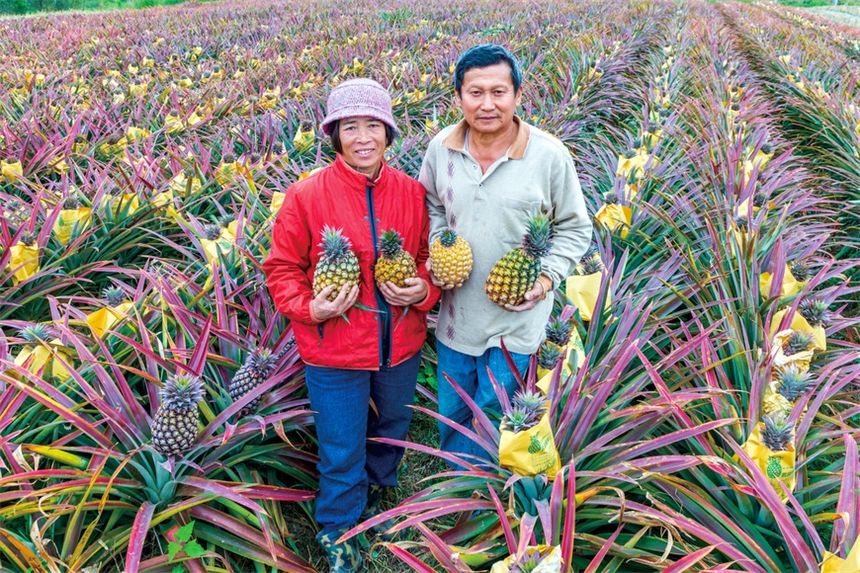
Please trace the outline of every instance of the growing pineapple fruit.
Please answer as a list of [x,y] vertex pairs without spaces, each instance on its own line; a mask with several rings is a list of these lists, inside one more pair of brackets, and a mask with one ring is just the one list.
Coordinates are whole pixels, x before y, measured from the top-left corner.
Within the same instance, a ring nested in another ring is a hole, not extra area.
[[406,286],[405,279],[417,276],[417,269],[416,264],[411,254],[402,249],[403,238],[396,230],[390,229],[383,232],[379,241],[379,247],[380,255],[375,264],[375,280],[379,286],[389,281],[402,288]]
[[198,415],[197,404],[203,395],[202,381],[197,377],[185,374],[179,374],[169,378],[160,392],[161,405],[155,415],[152,427],[152,435],[153,447],[163,455],[176,455],[181,454],[192,446],[197,439],[198,429]]
[[325,225],[322,231],[322,239],[320,243],[322,253],[314,272],[313,287],[315,297],[329,285],[334,285],[335,289],[327,297],[330,301],[335,299],[344,285],[348,285],[350,289],[359,283],[360,271],[358,259],[352,250],[350,240],[342,234],[342,229],[336,229]]
[[763,428],[761,434],[763,444],[769,449],[774,452],[787,451],[791,442],[793,429],[786,416],[780,413],[769,415],[765,415],[762,420],[763,424]]
[[126,294],[120,287],[112,286],[104,289],[102,293],[102,297],[110,307],[116,307],[122,304],[126,299]]
[[[235,374],[229,384],[229,392],[232,400],[236,401],[266,381],[280,356],[272,354],[271,350],[263,348],[253,351],[248,357],[243,365]],[[261,395],[253,399],[242,411],[241,414],[249,413],[256,410],[261,400]]]
[[563,348],[561,348],[545,339],[541,344],[538,350],[538,365],[542,368],[549,370],[554,369],[563,356],[564,352]]
[[524,430],[528,430],[538,424],[546,410],[547,404],[547,398],[538,392],[524,391],[517,391],[512,398],[510,411],[506,413],[501,422],[501,428],[516,433]]
[[794,365],[790,365],[777,374],[778,388],[777,393],[790,402],[794,402],[810,389],[812,382],[811,375],[807,372],[802,371]]
[[570,339],[572,326],[572,322],[552,317],[545,327],[546,338],[541,344],[538,350],[538,362],[541,368],[549,369],[553,369],[564,355],[566,347]]
[[812,271],[806,263],[800,260],[789,262],[789,270],[796,281],[803,282],[809,279],[812,275]]
[[810,349],[813,339],[811,335],[805,332],[801,332],[793,331],[785,340],[782,347],[783,353],[787,356],[791,356]]
[[527,231],[523,238],[522,245],[510,251],[495,264],[486,280],[485,290],[490,300],[501,306],[522,304],[525,294],[533,287],[541,272],[541,258],[549,252],[551,245],[552,227],[548,216],[538,213],[529,220]]
[[444,283],[460,286],[467,280],[472,270],[473,261],[471,248],[468,242],[451,229],[446,229],[433,242],[430,246],[430,259],[433,271],[436,277]]
[[814,298],[809,299],[804,299],[800,304],[798,308],[800,313],[812,327],[824,327],[828,326],[830,319],[830,313],[828,309],[828,304],[822,300]]

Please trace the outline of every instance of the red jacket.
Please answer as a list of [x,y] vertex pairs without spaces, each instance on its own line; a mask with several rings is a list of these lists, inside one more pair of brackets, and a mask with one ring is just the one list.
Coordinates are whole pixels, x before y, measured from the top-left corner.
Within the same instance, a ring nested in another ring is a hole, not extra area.
[[[263,265],[269,289],[278,310],[291,319],[300,355],[306,363],[318,366],[377,371],[381,365],[396,365],[411,357],[421,349],[426,336],[426,313],[438,300],[441,291],[432,284],[424,265],[429,253],[428,246],[429,223],[424,201],[425,191],[422,185],[405,174],[384,164],[374,182],[348,166],[338,154],[334,163],[289,188],[274,225],[271,253]],[[313,274],[321,253],[321,230],[326,225],[343,229],[343,233],[351,242],[361,268],[358,303],[387,312],[377,313],[352,306],[346,313],[348,322],[337,316],[317,324],[310,315]],[[419,275],[431,287],[424,301],[410,306],[404,317],[402,307],[389,306],[376,287],[373,272],[379,236],[388,228],[395,228],[404,238],[403,246],[416,260]]]

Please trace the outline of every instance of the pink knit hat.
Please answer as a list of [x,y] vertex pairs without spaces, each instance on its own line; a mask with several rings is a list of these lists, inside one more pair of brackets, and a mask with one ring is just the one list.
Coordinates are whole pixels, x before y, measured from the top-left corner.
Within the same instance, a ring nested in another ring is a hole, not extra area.
[[344,81],[331,90],[327,102],[327,114],[320,127],[325,134],[330,136],[333,122],[344,118],[365,116],[377,119],[388,125],[396,132],[398,131],[392,114],[391,98],[387,90],[374,80],[363,78]]

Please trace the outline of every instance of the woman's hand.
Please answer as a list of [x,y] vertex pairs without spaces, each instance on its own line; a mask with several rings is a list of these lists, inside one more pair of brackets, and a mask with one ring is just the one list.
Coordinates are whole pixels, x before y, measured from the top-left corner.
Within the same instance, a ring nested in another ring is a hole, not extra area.
[[321,322],[333,317],[339,316],[345,313],[349,308],[353,306],[358,297],[359,287],[356,283],[351,289],[347,284],[343,284],[336,298],[330,302],[326,297],[336,289],[335,285],[329,285],[322,290],[310,303],[310,312],[313,319]]
[[408,286],[402,287],[397,287],[393,282],[388,281],[379,287],[386,301],[390,304],[396,306],[406,306],[420,302],[425,299],[429,291],[429,287],[425,281],[417,276],[405,279],[404,283]]
[[450,290],[462,286],[462,283],[459,284],[445,283],[439,280],[433,272],[432,265],[430,259],[428,258],[425,263],[425,268],[429,273],[433,284],[443,290]]

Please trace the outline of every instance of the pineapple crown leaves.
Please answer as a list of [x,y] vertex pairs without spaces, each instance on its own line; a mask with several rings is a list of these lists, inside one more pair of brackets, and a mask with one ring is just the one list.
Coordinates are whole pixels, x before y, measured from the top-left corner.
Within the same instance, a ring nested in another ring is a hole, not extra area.
[[812,377],[808,372],[803,372],[795,366],[789,366],[778,374],[778,393],[790,402],[794,402],[809,390],[813,382]]
[[811,277],[812,273],[810,268],[806,262],[801,260],[797,260],[789,263],[789,270],[796,281],[803,282]]
[[231,223],[236,220],[236,215],[229,213],[221,216],[217,219],[217,223],[222,227],[227,227]]
[[47,341],[52,336],[50,328],[45,324],[38,323],[24,327],[19,330],[19,336],[29,343],[35,343]]
[[515,406],[504,416],[503,425],[512,431],[515,432],[523,431],[532,427],[537,423],[538,417],[531,412],[521,407]]
[[538,213],[529,220],[526,234],[523,236],[522,247],[525,253],[533,259],[538,259],[548,254],[552,245],[552,240],[553,231],[551,221],[548,214]]
[[582,275],[590,275],[604,270],[605,266],[599,256],[592,256],[587,258],[584,257],[581,261],[579,267]]
[[828,304],[823,300],[816,298],[803,299],[799,305],[798,310],[803,317],[811,325],[815,327],[828,327],[830,320],[830,313],[828,309]]
[[529,555],[525,555],[516,561],[509,569],[510,573],[531,573],[537,569],[543,558],[539,553],[536,552]]
[[347,237],[342,234],[342,229],[328,226],[324,226],[321,232],[322,239],[319,244],[322,249],[322,258],[329,261],[337,261],[347,255],[351,249],[351,242]]
[[616,193],[612,191],[610,191],[603,194],[603,199],[605,203],[611,205],[619,203],[618,197]]
[[804,332],[792,331],[790,335],[785,340],[782,347],[783,353],[787,356],[791,356],[799,353],[808,350],[813,342],[813,338],[811,334]]
[[394,229],[387,229],[381,235],[379,241],[379,250],[385,258],[394,258],[399,254],[402,249],[403,237]]
[[774,451],[786,451],[792,439],[793,428],[785,414],[780,412],[763,416],[762,420],[764,427],[762,431],[762,440],[765,446]]
[[25,245],[32,246],[36,243],[37,239],[37,234],[30,232],[25,232],[20,235],[19,241]]
[[217,240],[220,236],[221,230],[221,226],[216,224],[206,224],[202,226],[203,235],[209,240]]
[[203,384],[201,379],[195,376],[184,374],[179,374],[171,376],[162,388],[160,392],[161,403],[163,407],[169,410],[184,410],[195,409],[197,404],[203,396]]
[[454,230],[450,229],[445,229],[441,234],[439,238],[440,242],[444,247],[448,248],[453,246],[456,242],[458,235]]
[[271,350],[267,348],[260,348],[251,352],[246,360],[246,364],[251,368],[258,372],[260,375],[267,376],[274,367],[276,363],[280,358],[281,354],[274,355]]
[[522,409],[531,413],[538,418],[542,415],[547,406],[547,398],[539,392],[526,390],[518,390],[512,398],[511,403],[513,409]]
[[571,321],[555,317],[549,320],[545,327],[545,332],[547,340],[559,346],[565,346],[569,342],[573,325]]
[[112,286],[104,289],[102,293],[102,298],[111,306],[117,306],[124,302],[126,298],[125,292],[120,287]]
[[539,347],[538,354],[538,363],[540,367],[548,369],[554,368],[562,357],[563,350],[556,345],[546,341]]
[[68,210],[80,208],[82,204],[80,199],[74,195],[70,195],[64,199],[62,204],[62,208]]

